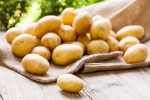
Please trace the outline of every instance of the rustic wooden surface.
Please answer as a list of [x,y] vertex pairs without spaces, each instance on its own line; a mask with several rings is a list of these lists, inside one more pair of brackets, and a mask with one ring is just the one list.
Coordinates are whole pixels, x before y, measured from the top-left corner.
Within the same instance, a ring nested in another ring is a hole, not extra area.
[[[63,91],[54,83],[49,84],[45,85],[36,83],[12,71],[8,69],[1,65],[0,66],[0,100],[150,100],[150,68],[148,67],[135,69],[127,70],[112,71],[98,72],[87,74],[75,74],[79,77],[82,78],[85,83],[85,87],[84,88],[81,92],[77,93],[70,93]],[[0,33],[0,36],[4,36],[4,33]]]

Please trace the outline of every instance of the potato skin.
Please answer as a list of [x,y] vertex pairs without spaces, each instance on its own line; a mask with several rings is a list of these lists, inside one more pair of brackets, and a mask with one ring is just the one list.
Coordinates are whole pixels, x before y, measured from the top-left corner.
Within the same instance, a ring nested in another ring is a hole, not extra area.
[[52,56],[52,60],[55,64],[60,65],[67,65],[73,62],[74,62],[82,57],[83,53],[83,49],[81,48],[82,47],[74,44],[63,44],[58,46],[53,50]]
[[115,38],[117,38],[116,33],[115,32],[111,30],[111,33],[110,31],[109,36],[111,36]]
[[133,63],[144,62],[146,59],[148,55],[148,51],[145,45],[143,44],[138,44],[134,45],[127,49],[127,50],[124,55],[124,57],[123,57],[126,62],[129,63]]
[[112,24],[111,24],[110,20],[106,19],[107,18],[103,18],[101,19],[96,21],[91,25],[90,32],[91,38],[95,40],[98,39],[100,39],[107,40],[110,32],[111,32],[112,28]]
[[88,32],[90,27],[92,23],[92,18],[90,14],[86,12],[82,12],[78,14],[75,18],[73,22],[73,27],[75,31],[77,34],[78,35],[84,35]]
[[74,19],[76,16],[77,15],[77,11],[75,9],[71,8],[67,8],[63,10],[60,17],[62,21],[65,25],[69,25],[72,26],[72,24],[74,20]]
[[22,30],[16,27],[12,27],[14,28],[10,28],[9,31],[8,29],[5,36],[8,43],[11,44],[14,39],[18,36],[22,34],[24,32]]
[[92,18],[92,22],[94,22],[103,18],[101,15],[97,15],[93,17]]
[[49,32],[53,32],[58,29],[59,29],[62,23],[59,17],[50,15],[51,16],[46,16],[40,19],[35,26],[34,31],[36,33],[34,33],[37,38],[42,38],[45,34]]
[[51,56],[51,53],[49,49],[43,46],[38,46],[34,48],[31,53],[33,54],[37,54],[43,57],[48,60],[50,60]]
[[138,39],[132,36],[128,36],[124,38],[119,42],[119,47],[121,51],[125,52],[128,48],[136,44],[139,44],[140,42]]
[[50,63],[43,57],[39,55],[35,54],[28,54],[23,58],[21,63],[23,67],[25,70],[26,71],[29,73],[34,74],[42,75],[46,74],[46,73],[48,70],[50,66]]
[[122,39],[128,36],[133,36],[139,39],[141,39],[144,35],[144,28],[142,26],[138,25],[129,25],[131,26],[127,26],[119,30],[116,35],[117,35],[117,39],[121,40]]
[[81,42],[86,48],[87,46],[91,40],[90,34],[88,32],[87,34],[82,36],[78,36],[77,41]]
[[109,47],[107,43],[105,41],[101,40],[94,40],[90,42],[87,47],[87,52],[89,55],[92,54],[103,53],[107,53],[109,51]]
[[114,51],[118,51],[119,49],[119,41],[117,40],[113,37],[109,36],[107,41],[106,41],[109,46],[109,50],[110,52]]
[[69,42],[77,40],[76,39],[76,34],[74,30],[71,26],[66,25],[62,25],[60,29],[58,30],[58,34],[63,42]]
[[36,23],[31,23],[33,24],[30,24],[25,28],[24,33],[33,35],[34,37],[34,30]]
[[12,50],[13,54],[19,57],[23,57],[28,54],[31,53],[32,50],[35,46],[36,48],[36,42],[35,37],[29,34],[24,34],[20,35],[14,39],[11,45]]
[[49,33],[45,35],[44,35],[41,40],[42,45],[46,47],[50,50],[51,50],[51,51],[59,45],[61,44],[61,40],[59,36],[57,34],[53,33]]
[[83,81],[81,79],[74,75],[70,74],[62,74],[64,75],[60,75],[57,80],[57,84],[62,90],[70,92],[78,92],[82,90],[84,85]]

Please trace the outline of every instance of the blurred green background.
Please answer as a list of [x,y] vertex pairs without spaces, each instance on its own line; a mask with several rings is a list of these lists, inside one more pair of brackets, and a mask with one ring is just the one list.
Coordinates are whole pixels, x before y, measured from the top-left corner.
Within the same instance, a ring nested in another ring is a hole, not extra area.
[[64,9],[68,7],[79,8],[92,4],[103,1],[105,0],[0,0],[0,31],[4,31],[12,27],[16,26],[23,27],[28,24],[34,22],[38,20],[42,17],[48,15],[59,15],[62,11]]

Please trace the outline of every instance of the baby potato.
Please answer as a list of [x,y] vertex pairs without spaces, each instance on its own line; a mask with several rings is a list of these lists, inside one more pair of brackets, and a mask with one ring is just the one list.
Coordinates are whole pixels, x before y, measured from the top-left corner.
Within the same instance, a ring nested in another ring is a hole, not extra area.
[[82,90],[84,85],[83,81],[81,79],[74,75],[70,74],[62,74],[64,75],[60,75],[57,79],[57,85],[63,90],[69,92],[78,92]]
[[76,18],[77,12],[74,8],[67,8],[63,10],[60,17],[62,21],[65,25],[70,25],[71,27],[74,20],[75,16]]
[[39,55],[35,54],[28,54],[23,58],[21,63],[26,72],[33,74],[43,75],[46,74],[46,73],[48,70],[50,66],[50,63],[43,57]]
[[119,42],[119,46],[120,50],[124,52],[130,47],[137,44],[140,44],[140,41],[136,38],[132,36],[128,36],[124,38]]
[[51,56],[51,53],[48,48],[47,48],[43,46],[38,46],[34,48],[31,53],[33,54],[37,54],[43,57],[48,60],[50,60]]
[[99,15],[95,15],[97,16],[92,17],[92,22],[94,22],[98,20],[103,18],[103,17]]
[[24,32],[22,30],[16,27],[12,27],[14,28],[10,28],[9,31],[8,29],[5,36],[8,43],[11,44],[14,39],[18,36],[22,34]]
[[145,45],[143,44],[137,44],[135,45],[134,45],[128,48],[124,55],[124,57],[123,57],[126,62],[129,63],[133,63],[144,62],[146,59],[148,55],[148,51]]
[[67,65],[74,62],[82,57],[83,53],[83,49],[81,48],[82,47],[74,44],[64,44],[57,46],[53,51],[52,56],[52,60],[55,64],[60,65]]
[[62,22],[61,21],[59,17],[50,15],[51,16],[46,16],[40,19],[35,26],[34,31],[34,33],[37,38],[41,38],[46,34],[49,32],[53,32],[61,27]]
[[110,32],[111,32],[112,28],[112,24],[111,24],[110,20],[106,19],[107,18],[102,18],[102,19],[95,21],[92,25],[90,29],[90,32],[91,38],[95,40],[96,39],[100,39],[107,40]]
[[133,36],[139,39],[141,39],[144,35],[144,28],[142,26],[138,25],[129,25],[131,26],[127,26],[119,30],[116,35],[117,35],[117,39],[121,40],[122,39],[128,36]]
[[58,34],[64,43],[65,42],[69,42],[77,40],[76,39],[76,34],[74,30],[71,26],[66,25],[62,25],[60,29],[58,30]]
[[12,50],[13,54],[19,57],[23,57],[31,52],[34,47],[36,47],[36,42],[35,37],[29,34],[24,34],[20,35],[14,39],[11,45]]
[[57,34],[53,33],[49,33],[45,35],[44,35],[41,40],[42,45],[46,47],[52,51],[54,48],[61,44],[61,40],[59,36]]
[[109,46],[109,50],[110,52],[119,50],[119,41],[117,40],[113,37],[109,36],[107,42],[107,43]]
[[109,51],[109,47],[107,43],[105,41],[101,40],[94,40],[90,42],[87,47],[87,53],[90,54],[104,53],[107,53]]
[[77,41],[81,42],[86,48],[87,46],[91,40],[90,34],[89,33],[87,34],[82,36],[78,36]]
[[78,14],[75,18],[73,22],[73,27],[75,31],[78,35],[85,35],[88,31],[92,23],[92,18],[90,14],[86,12],[82,12]]
[[111,36],[115,38],[116,38],[116,33],[115,32],[111,30],[111,33],[110,31],[109,36]]
[[36,23],[31,23],[33,24],[30,24],[25,28],[24,33],[33,35],[34,37],[34,30]]

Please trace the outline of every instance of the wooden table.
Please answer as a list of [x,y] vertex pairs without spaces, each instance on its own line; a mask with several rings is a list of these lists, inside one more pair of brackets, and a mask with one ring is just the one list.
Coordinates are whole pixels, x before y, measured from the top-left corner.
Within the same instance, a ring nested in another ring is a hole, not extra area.
[[[150,68],[148,68],[148,67],[135,69],[127,70],[112,71],[98,72],[87,74],[75,74],[79,77],[83,79],[83,80],[86,84],[84,88],[81,92],[77,93],[71,93],[63,91],[54,83],[49,84],[45,85],[36,83],[12,71],[8,69],[1,65],[0,66],[0,100],[77,100],[127,100],[150,100]],[[0,36],[5,36],[1,34]]]

